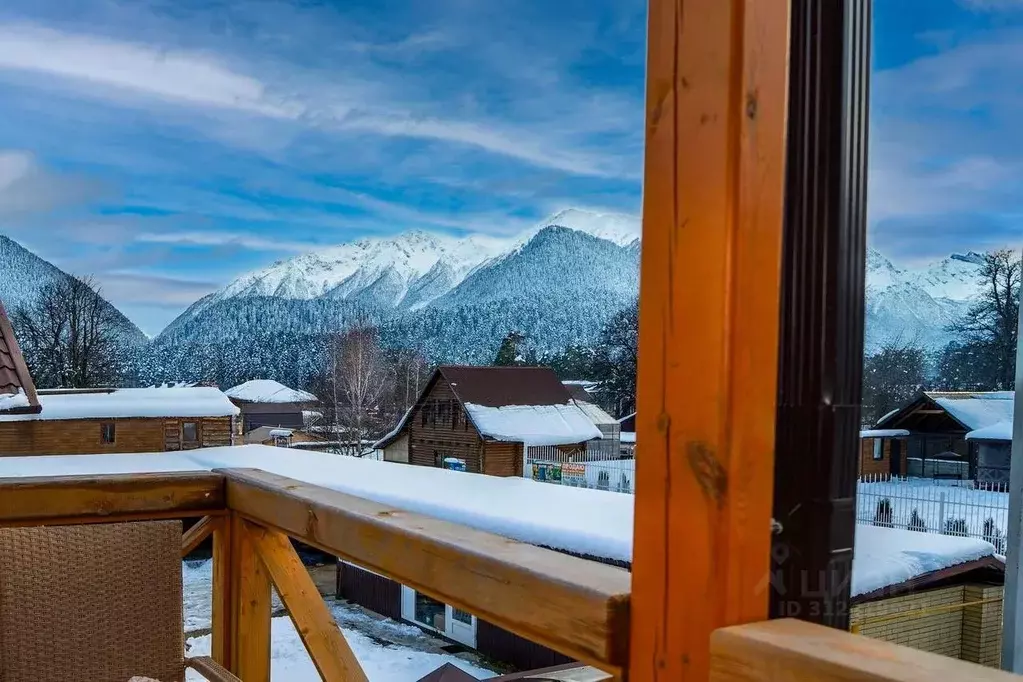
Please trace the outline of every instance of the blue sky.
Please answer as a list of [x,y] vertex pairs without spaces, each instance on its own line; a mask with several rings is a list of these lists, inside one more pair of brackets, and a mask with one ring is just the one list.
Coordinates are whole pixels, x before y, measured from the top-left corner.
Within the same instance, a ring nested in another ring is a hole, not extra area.
[[[6,0],[0,4],[0,230],[67,270],[96,276],[108,297],[149,333],[155,333],[191,302],[244,272],[319,245],[419,228],[447,232],[515,233],[568,206],[638,213],[641,188],[645,7],[639,0],[344,0]],[[911,261],[1020,241],[1019,166],[1023,159],[1023,130],[1016,121],[1023,89],[1023,0],[876,0],[871,199],[872,241],[893,258]]]

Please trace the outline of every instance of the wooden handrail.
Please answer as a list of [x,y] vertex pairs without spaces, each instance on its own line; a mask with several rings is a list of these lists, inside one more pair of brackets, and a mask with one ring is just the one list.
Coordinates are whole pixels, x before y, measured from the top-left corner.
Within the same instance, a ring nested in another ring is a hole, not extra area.
[[75,524],[131,520],[135,518],[177,518],[223,514],[225,501],[223,476],[208,472],[7,478],[0,478],[0,526]]
[[935,680],[954,680],[958,682],[1020,682],[1021,678],[1009,673],[948,657],[893,644],[798,620],[783,619],[725,628],[715,631],[711,639],[711,682],[778,682],[796,680],[831,680],[845,682],[931,682]]
[[217,470],[225,476],[228,508],[250,520],[281,531],[301,541],[347,559],[533,641],[616,674],[628,663],[628,644],[630,576],[628,571],[545,549],[258,470]]

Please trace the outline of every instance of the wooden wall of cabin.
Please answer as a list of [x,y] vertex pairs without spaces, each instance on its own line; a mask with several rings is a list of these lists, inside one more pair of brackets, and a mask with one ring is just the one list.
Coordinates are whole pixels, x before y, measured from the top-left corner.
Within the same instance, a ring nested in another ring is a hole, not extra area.
[[488,441],[483,446],[482,472],[489,475],[506,477],[510,476],[518,477],[523,475],[523,444],[519,443]]
[[[201,442],[183,449],[204,446],[231,445],[231,417],[217,418],[175,419],[151,418],[58,420],[33,420],[0,422],[0,456],[47,455],[157,452],[182,449],[180,434],[182,422],[197,422]],[[114,443],[102,443],[103,424],[115,424]]]
[[408,452],[408,463],[415,465],[435,467],[440,466],[444,458],[452,457],[466,461],[466,472],[482,473],[482,441],[479,434],[471,422],[447,381],[441,376],[414,408],[408,419],[407,428],[409,437]]

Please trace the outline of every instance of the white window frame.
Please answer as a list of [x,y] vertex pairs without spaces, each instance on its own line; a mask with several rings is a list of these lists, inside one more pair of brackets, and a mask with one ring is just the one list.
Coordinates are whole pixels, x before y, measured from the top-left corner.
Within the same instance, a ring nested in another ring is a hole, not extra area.
[[876,461],[882,461],[884,458],[884,449],[883,438],[874,438],[873,443],[873,459]]
[[478,622],[475,616],[471,616],[471,624],[467,624],[454,618],[454,607],[445,603],[445,630],[440,630],[429,624],[415,620],[415,612],[416,590],[402,584],[401,595],[401,613],[402,619],[430,631],[436,632],[449,639],[474,649],[476,648],[477,630]]

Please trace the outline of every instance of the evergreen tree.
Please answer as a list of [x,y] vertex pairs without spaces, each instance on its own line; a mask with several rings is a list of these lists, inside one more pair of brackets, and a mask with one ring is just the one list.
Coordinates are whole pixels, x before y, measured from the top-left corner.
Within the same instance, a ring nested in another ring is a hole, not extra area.
[[601,332],[598,346],[593,359],[593,371],[600,383],[600,397],[599,402],[615,416],[620,417],[635,411],[637,366],[638,362],[638,299],[629,306],[616,313],[604,327]]
[[493,363],[496,366],[511,366],[525,364],[519,347],[524,343],[525,339],[524,335],[516,331],[511,331],[503,339]]

